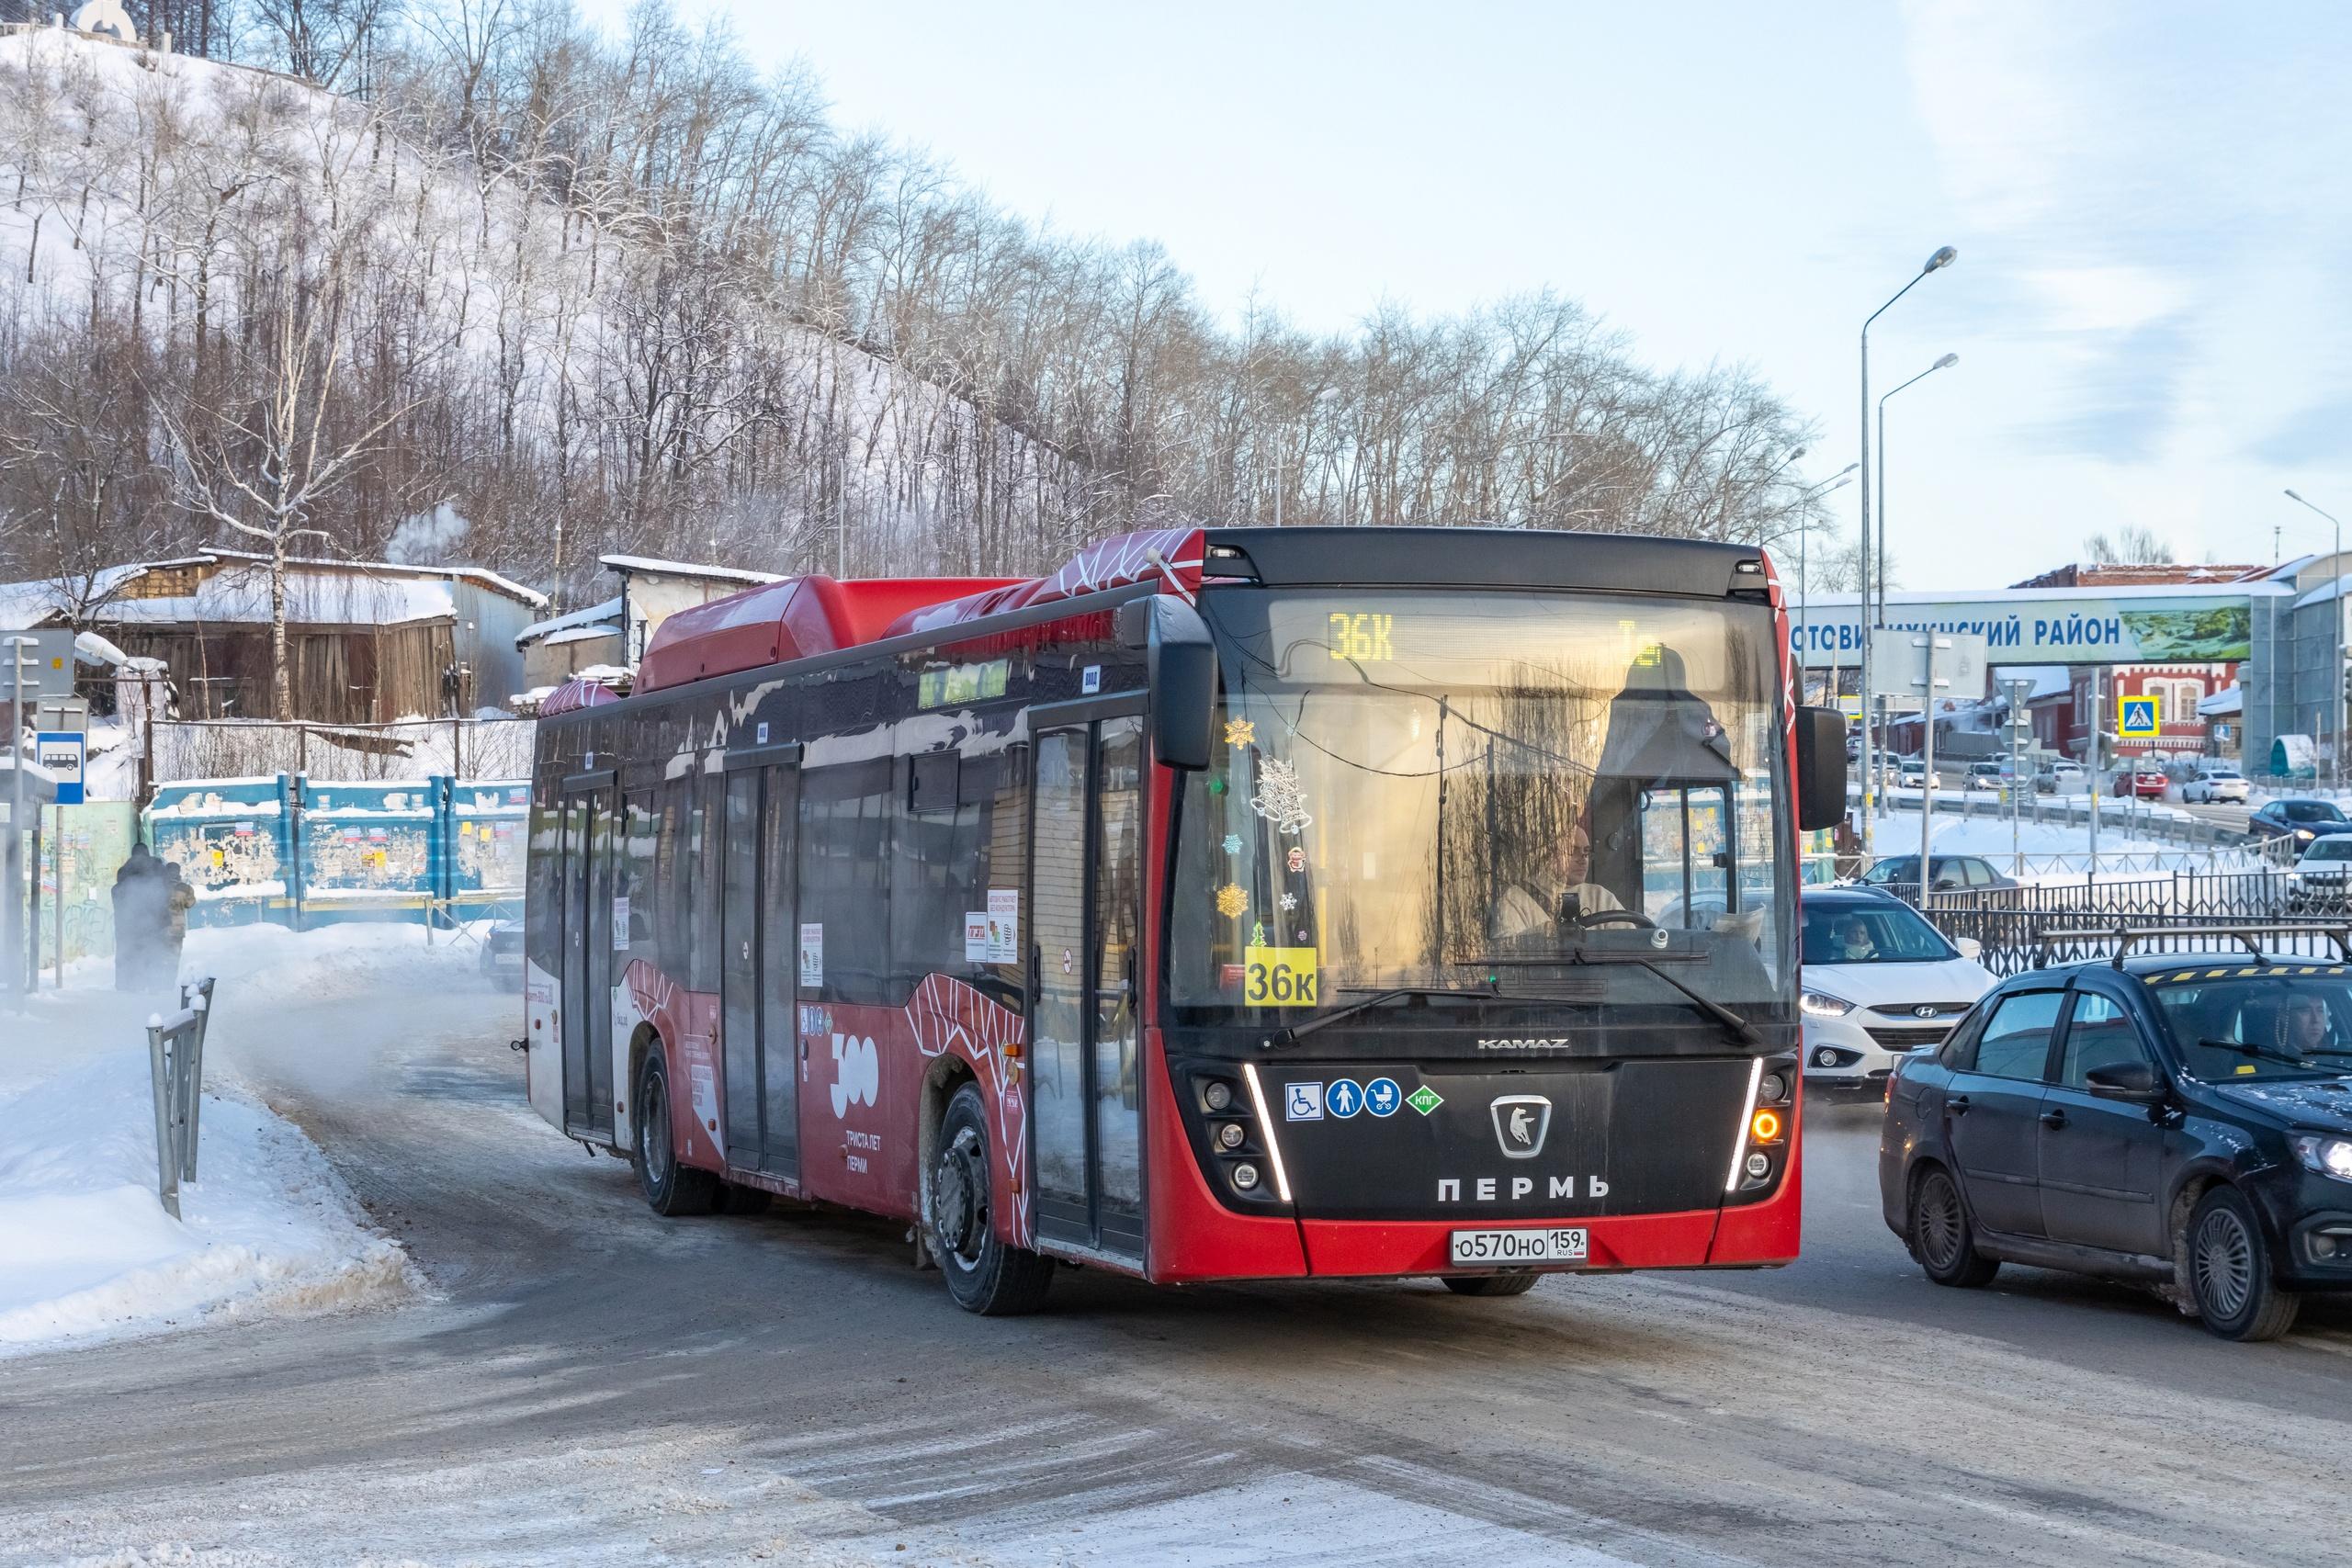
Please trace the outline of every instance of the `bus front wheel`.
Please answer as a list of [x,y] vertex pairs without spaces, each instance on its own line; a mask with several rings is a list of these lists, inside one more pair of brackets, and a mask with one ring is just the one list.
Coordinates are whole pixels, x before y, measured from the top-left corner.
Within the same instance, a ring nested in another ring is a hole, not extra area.
[[1034,1312],[1043,1303],[1052,1275],[1052,1260],[1004,1242],[996,1233],[992,1205],[990,1151],[984,1098],[978,1084],[967,1082],[953,1095],[940,1126],[927,1213],[932,1251],[954,1300],[966,1310],[985,1315],[1012,1315]]
[[637,1109],[631,1162],[647,1202],[656,1213],[669,1218],[709,1213],[721,1186],[714,1173],[681,1166],[676,1158],[670,1090],[663,1054],[658,1047],[649,1053],[639,1070],[634,1099]]

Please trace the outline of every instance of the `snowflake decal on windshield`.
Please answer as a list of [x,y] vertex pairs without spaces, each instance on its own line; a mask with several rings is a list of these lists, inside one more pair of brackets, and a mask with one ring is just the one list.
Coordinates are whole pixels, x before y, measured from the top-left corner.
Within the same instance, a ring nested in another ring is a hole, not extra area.
[[1282,833],[1295,836],[1312,822],[1295,764],[1268,757],[1261,761],[1258,779],[1250,802],[1254,812],[1272,823]]
[[1237,884],[1227,884],[1217,891],[1215,898],[1219,913],[1228,918],[1237,918],[1244,912],[1248,906],[1248,893]]
[[1237,749],[1254,745],[1255,732],[1254,721],[1245,718],[1227,720],[1224,731],[1226,743],[1228,747]]

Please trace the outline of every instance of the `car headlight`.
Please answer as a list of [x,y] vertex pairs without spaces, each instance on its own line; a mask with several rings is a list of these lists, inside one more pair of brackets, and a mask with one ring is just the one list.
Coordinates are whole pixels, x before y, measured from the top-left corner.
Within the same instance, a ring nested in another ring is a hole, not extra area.
[[2301,839],[2309,840],[2313,839],[2316,835],[2312,829],[2304,828],[2296,829],[2296,836]]
[[2308,1168],[2317,1173],[2352,1183],[2352,1138],[2308,1134],[2291,1136],[2290,1142],[2300,1161]]
[[1853,1010],[1853,1004],[1829,994],[1807,989],[1801,995],[1800,1003],[1802,1011],[1808,1015],[1823,1017],[1840,1017]]

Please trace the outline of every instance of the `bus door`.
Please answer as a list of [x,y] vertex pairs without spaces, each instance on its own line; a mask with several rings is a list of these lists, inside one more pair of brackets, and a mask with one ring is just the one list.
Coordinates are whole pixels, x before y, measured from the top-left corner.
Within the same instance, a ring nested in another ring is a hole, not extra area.
[[1139,1017],[1144,740],[1140,701],[1118,698],[1034,709],[1029,1045],[1035,1185],[1038,1237],[1140,1261],[1143,1248],[1142,1069]]
[[797,1181],[797,1108],[798,1030],[795,1017],[795,840],[797,813],[797,747],[738,753],[730,758],[725,782],[721,854],[721,1051],[726,1095],[727,1164]]
[[563,1044],[566,1133],[609,1143],[614,1132],[614,1093],[611,1041],[612,859],[616,837],[612,777],[609,773],[567,780],[561,798],[561,905],[563,971],[560,1022]]

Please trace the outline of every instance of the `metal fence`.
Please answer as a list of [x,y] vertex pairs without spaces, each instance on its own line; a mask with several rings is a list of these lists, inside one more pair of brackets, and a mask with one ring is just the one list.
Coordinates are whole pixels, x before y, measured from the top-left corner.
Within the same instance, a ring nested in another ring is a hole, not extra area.
[[2220,951],[2233,945],[2230,937],[2213,934],[2231,921],[2301,928],[2307,923],[2341,928],[2352,901],[2338,894],[2317,895],[2290,872],[2266,868],[2238,873],[2190,874],[1929,893],[1922,910],[1949,939],[1972,939],[1981,946],[1981,961],[1998,975],[2013,974],[2033,965],[2049,933],[2081,933],[2069,949],[2077,957],[2106,950],[2098,944],[2121,928],[2158,928],[2172,923],[2199,923],[2180,933],[2182,941],[2211,939],[2216,946],[2184,946],[2179,951]]
[[179,1184],[197,1179],[204,1045],[216,982],[208,977],[180,986],[180,1008],[173,1016],[152,1015],[147,1025],[151,1056],[151,1081],[156,1133],[159,1200],[175,1220],[180,1219]]
[[332,725],[248,720],[157,721],[149,728],[145,767],[147,786],[186,781],[311,774],[352,782],[424,777],[526,778],[531,773],[535,720],[508,718],[424,720],[383,725]]

